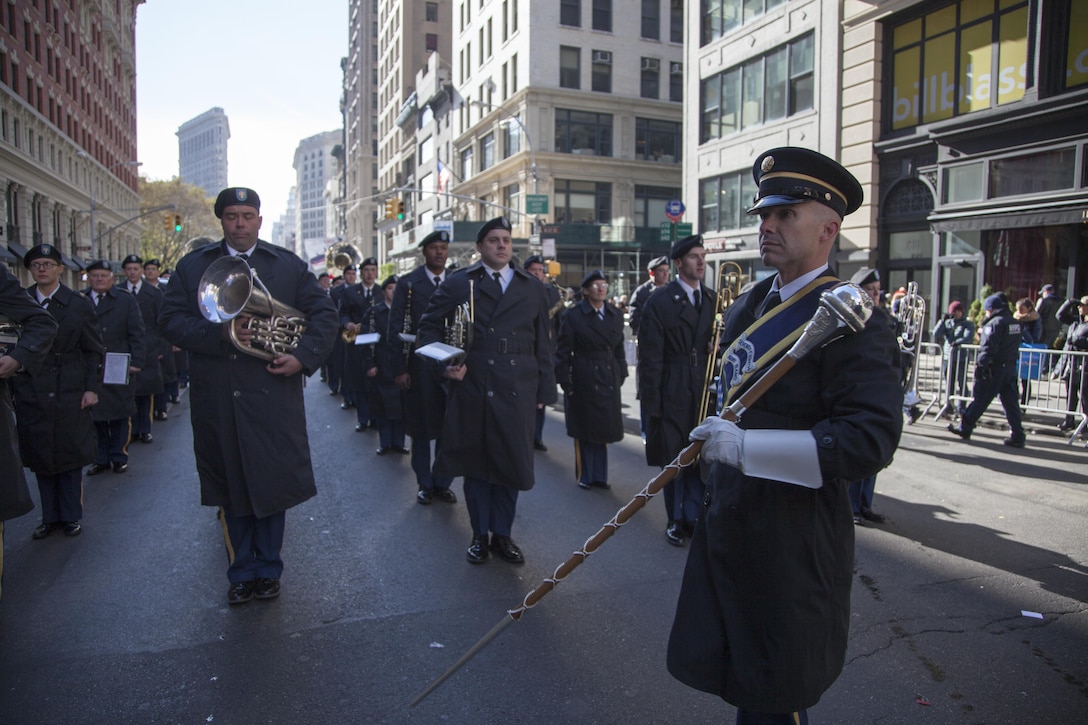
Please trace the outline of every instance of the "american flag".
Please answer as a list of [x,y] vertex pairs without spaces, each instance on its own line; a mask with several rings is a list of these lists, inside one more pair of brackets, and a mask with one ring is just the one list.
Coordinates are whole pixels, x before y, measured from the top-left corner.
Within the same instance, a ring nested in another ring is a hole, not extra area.
[[448,189],[449,183],[452,177],[452,174],[447,166],[440,161],[438,161],[437,167],[438,169],[437,192],[442,193]]

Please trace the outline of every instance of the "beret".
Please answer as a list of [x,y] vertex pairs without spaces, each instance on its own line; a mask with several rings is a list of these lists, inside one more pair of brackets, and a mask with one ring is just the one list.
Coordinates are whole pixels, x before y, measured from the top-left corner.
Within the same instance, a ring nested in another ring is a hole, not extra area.
[[670,252],[670,258],[674,260],[679,259],[686,255],[690,250],[697,246],[703,246],[702,235],[692,235],[676,241],[672,246]]
[[581,287],[584,288],[588,287],[592,282],[600,280],[607,282],[607,278],[602,270],[596,269],[587,273],[581,282]]
[[372,266],[377,267],[378,265],[377,259],[373,257],[369,257],[361,261],[359,265],[360,269],[367,266]]
[[390,285],[395,285],[398,281],[398,277],[395,275],[391,275],[383,281],[381,285],[383,289]]
[[260,208],[260,199],[258,195],[254,190],[242,187],[231,187],[221,191],[217,197],[214,207],[214,212],[217,218],[222,218],[222,214],[225,208],[229,206],[241,205],[253,207],[259,212]]
[[533,264],[539,264],[544,265],[544,258],[540,255],[531,255],[524,261],[523,268],[527,270],[529,266]]
[[667,266],[670,264],[670,260],[667,255],[663,255],[653,259],[649,262],[647,266],[647,270],[652,270],[660,266]]
[[133,263],[142,265],[143,263],[142,258],[135,254],[131,254],[123,258],[122,265],[125,265]]
[[450,237],[448,232],[444,230],[438,230],[432,232],[424,237],[417,246],[422,249],[432,242],[441,242],[450,243]]
[[153,266],[161,266],[159,260],[152,258],[144,262],[144,267]]
[[84,269],[88,272],[100,270],[108,271],[112,273],[113,271],[108,262],[104,260],[94,260]]
[[31,261],[42,258],[52,259],[59,264],[63,262],[61,253],[56,247],[50,244],[40,244],[31,248],[24,257],[23,261],[25,267],[29,269]]
[[489,232],[496,229],[503,229],[507,231],[512,231],[512,227],[509,221],[504,217],[497,217],[486,222],[480,229],[477,234],[476,240],[476,244],[480,244],[486,237]]

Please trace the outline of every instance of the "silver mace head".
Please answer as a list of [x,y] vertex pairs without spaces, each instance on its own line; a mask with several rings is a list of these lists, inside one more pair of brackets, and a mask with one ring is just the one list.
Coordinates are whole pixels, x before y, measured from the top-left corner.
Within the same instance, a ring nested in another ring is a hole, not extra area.
[[817,312],[807,325],[801,336],[794,344],[787,354],[794,359],[800,359],[817,348],[825,345],[841,336],[858,332],[864,328],[873,311],[873,302],[869,295],[857,285],[850,283],[842,283],[822,293]]

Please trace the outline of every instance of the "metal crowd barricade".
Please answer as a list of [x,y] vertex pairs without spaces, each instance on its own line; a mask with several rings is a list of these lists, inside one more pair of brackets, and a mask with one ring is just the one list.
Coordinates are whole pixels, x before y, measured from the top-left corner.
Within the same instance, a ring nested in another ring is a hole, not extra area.
[[[1018,363],[1020,406],[1022,412],[1074,421],[1075,426],[1067,442],[1071,445],[1083,434],[1088,433],[1088,414],[1082,412],[1079,394],[1088,363],[1088,352],[1054,350],[1022,346]],[[972,400],[973,378],[979,350],[979,345],[963,345],[953,350],[957,361],[955,365],[942,354],[940,367],[943,372],[936,391],[943,405],[935,418],[950,417],[955,412],[962,412]],[[999,399],[995,398],[985,413],[1004,416]],[[1074,396],[1070,390],[1078,391]]]
[[[914,391],[917,395],[916,403],[923,406],[921,417],[925,416],[935,407],[942,403],[946,387],[942,372],[942,346],[935,343],[921,343],[918,348],[918,355],[915,364],[917,368],[916,386]],[[909,402],[911,391],[907,391],[907,397]]]

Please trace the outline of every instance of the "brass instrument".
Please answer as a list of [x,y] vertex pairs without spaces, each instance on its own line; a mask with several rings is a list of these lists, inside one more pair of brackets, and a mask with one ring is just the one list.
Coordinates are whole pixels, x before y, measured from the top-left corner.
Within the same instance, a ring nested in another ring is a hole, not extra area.
[[[202,275],[197,291],[199,308],[205,319],[217,323],[228,323],[229,337],[234,346],[244,353],[270,361],[282,355],[291,353],[298,345],[306,327],[307,320],[302,312],[274,299],[247,262],[234,256],[225,256],[213,262]],[[243,344],[238,338],[232,321],[239,316],[250,317],[247,328],[253,333],[249,344]]]
[[[716,391],[715,363],[717,359],[717,349],[724,326],[724,311],[739,295],[743,274],[742,268],[736,262],[726,261],[720,264],[718,268],[716,305],[709,344],[708,359],[704,374],[703,393],[696,415],[695,425],[699,424],[710,413],[711,397]],[[714,400],[714,414],[717,407]]]
[[574,302],[570,290],[558,284],[555,279],[549,275],[547,278],[557,291],[559,296],[558,300],[549,311],[548,316],[553,319],[559,311],[563,309],[568,309],[574,306]]
[[458,305],[454,311],[451,319],[446,326],[444,340],[445,344],[462,351],[447,361],[448,366],[457,366],[462,364],[472,343],[474,331],[474,280],[469,279],[469,300]]
[[913,406],[922,401],[917,391],[918,361],[926,316],[926,301],[918,292],[918,283],[913,281],[908,284],[906,297],[901,298],[896,316],[899,332],[898,339],[901,351],[911,356],[910,366],[904,380],[904,406]]
[[17,346],[20,338],[22,327],[4,315],[0,314],[0,356],[9,355]]
[[342,273],[345,268],[349,266],[357,266],[364,258],[362,252],[353,244],[346,242],[342,242],[328,246],[326,253],[326,270],[336,269]]

